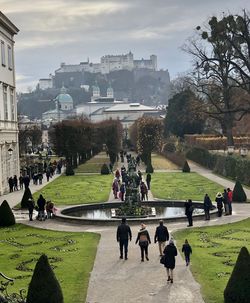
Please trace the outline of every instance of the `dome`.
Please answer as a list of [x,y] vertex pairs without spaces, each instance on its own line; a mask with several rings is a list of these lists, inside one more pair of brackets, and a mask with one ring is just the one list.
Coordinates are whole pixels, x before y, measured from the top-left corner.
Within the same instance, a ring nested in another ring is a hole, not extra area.
[[65,87],[63,86],[60,91],[60,94],[56,97],[56,101],[57,101],[61,103],[66,102],[72,102],[73,104],[73,100],[72,97],[68,94],[66,93],[67,91]]

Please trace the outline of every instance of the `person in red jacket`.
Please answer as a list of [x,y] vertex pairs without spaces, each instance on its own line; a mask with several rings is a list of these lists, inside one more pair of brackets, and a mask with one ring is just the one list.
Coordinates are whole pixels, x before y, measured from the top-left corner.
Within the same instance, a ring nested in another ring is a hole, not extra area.
[[228,203],[229,211],[229,215],[232,215],[232,207],[233,193],[231,189],[229,188],[227,188]]

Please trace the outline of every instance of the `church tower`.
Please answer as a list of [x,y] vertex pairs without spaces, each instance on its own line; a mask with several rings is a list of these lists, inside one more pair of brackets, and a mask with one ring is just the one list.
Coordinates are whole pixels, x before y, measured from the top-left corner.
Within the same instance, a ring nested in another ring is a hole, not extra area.
[[107,89],[107,97],[110,98],[114,98],[114,93],[113,89],[109,83],[109,87]]

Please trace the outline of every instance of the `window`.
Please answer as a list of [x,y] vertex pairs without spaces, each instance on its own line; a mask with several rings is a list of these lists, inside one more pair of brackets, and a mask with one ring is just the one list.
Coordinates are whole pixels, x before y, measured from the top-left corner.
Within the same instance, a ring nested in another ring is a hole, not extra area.
[[11,112],[11,120],[14,121],[15,121],[15,111],[14,96],[14,90],[12,89],[10,89],[10,96]]
[[1,41],[1,57],[2,65],[5,66],[6,66],[5,53],[5,46],[4,41]]
[[13,60],[12,53],[12,49],[9,45],[8,47],[8,67],[11,71],[13,68]]
[[7,95],[7,86],[3,86],[3,93],[4,109],[4,119],[7,120],[8,120],[8,110]]

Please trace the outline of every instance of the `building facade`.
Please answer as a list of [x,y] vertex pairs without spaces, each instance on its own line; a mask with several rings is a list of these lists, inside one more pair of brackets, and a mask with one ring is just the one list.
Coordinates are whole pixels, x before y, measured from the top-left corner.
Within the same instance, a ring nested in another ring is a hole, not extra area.
[[17,117],[16,94],[15,74],[14,55],[14,37],[19,31],[17,27],[0,11],[0,193],[1,195],[8,191],[9,188],[8,183],[8,178],[15,175],[19,175],[20,170],[19,163],[18,129]]

